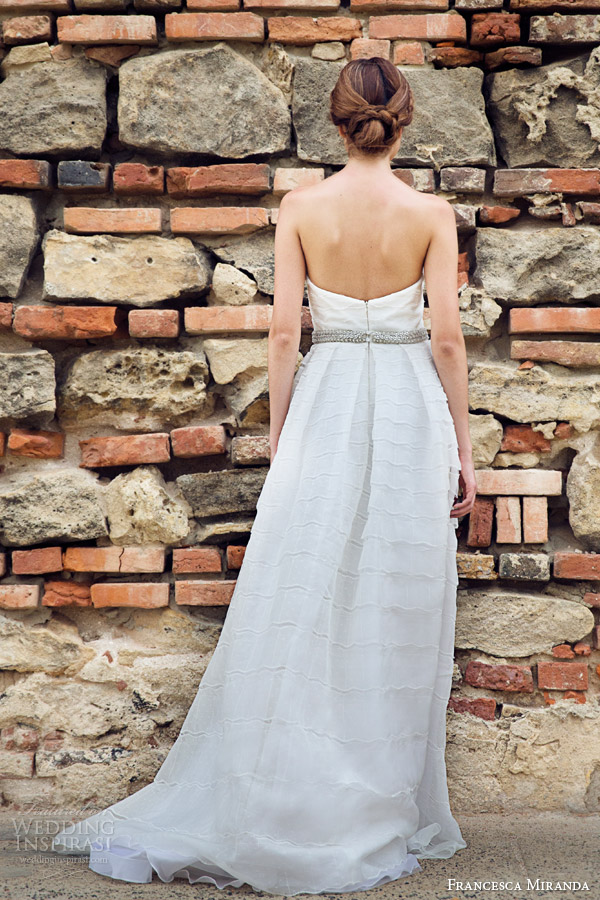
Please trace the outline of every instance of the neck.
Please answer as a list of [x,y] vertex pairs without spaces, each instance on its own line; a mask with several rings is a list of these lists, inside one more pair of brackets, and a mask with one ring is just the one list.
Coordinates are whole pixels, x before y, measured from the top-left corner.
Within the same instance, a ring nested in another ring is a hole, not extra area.
[[391,172],[391,159],[388,155],[380,156],[375,156],[372,159],[365,155],[350,157],[343,170],[351,174],[362,175],[379,175]]

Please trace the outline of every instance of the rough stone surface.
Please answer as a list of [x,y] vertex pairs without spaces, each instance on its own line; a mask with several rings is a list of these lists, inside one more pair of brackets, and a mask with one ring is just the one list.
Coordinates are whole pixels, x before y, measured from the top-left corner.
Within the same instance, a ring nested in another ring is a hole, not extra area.
[[504,592],[495,589],[491,591],[459,590],[457,597],[456,647],[462,649],[476,649],[497,657],[520,658],[539,653],[551,653],[552,647],[563,642],[573,642],[583,639],[594,627],[594,614],[585,606],[568,600],[539,593]]
[[[40,154],[87,154],[98,158],[107,127],[106,96],[107,70],[99,64],[81,56],[59,62],[52,59],[27,65],[11,65],[9,61],[15,52],[13,49],[4,63],[5,78],[0,84],[0,151],[31,157]],[[24,54],[19,54],[14,61],[26,59]]]
[[516,552],[518,553],[503,553],[499,554],[498,569],[499,578],[517,581],[535,581],[546,582],[550,580],[550,559],[547,553]]
[[190,473],[178,477],[176,481],[192,509],[194,516],[199,518],[208,516],[249,511],[254,512],[267,472],[263,466],[241,470],[225,470],[214,472]]
[[107,530],[102,501],[101,489],[94,477],[81,471],[62,468],[46,472],[41,471],[33,476],[24,475],[10,485],[7,481],[0,488],[0,504],[1,542],[9,546],[29,545],[58,540],[71,541],[88,540],[107,535]]
[[461,293],[459,297],[460,320],[464,337],[490,337],[494,326],[502,313],[502,307],[482,291],[468,285]]
[[253,154],[278,152],[287,149],[290,143],[290,115],[284,95],[255,65],[224,43],[207,48],[178,49],[132,59],[121,65],[118,116],[121,141],[134,147],[163,153],[180,152],[202,153],[237,159]]
[[154,466],[141,466],[129,472],[119,475],[111,481],[106,490],[106,504],[111,542],[118,545],[139,544],[158,542],[165,544],[177,543],[188,535],[189,529],[188,516],[192,513],[180,492],[174,485],[166,483],[159,469]]
[[583,433],[600,426],[600,375],[583,375],[558,366],[550,365],[519,369],[516,365],[488,362],[474,362],[469,371],[469,404],[471,411],[482,410],[489,411],[517,422],[526,423],[562,420],[570,422]]
[[208,298],[210,302],[239,306],[247,304],[252,302],[257,292],[257,285],[254,279],[245,274],[234,266],[219,262],[215,267],[212,278],[211,291]]
[[485,81],[485,89],[489,102],[488,106],[500,152],[508,167],[537,166],[552,166],[570,168],[592,168],[600,165],[600,102],[598,95],[600,80],[600,47],[595,47],[592,52],[568,61],[560,61],[529,69],[516,68],[488,75]]
[[596,434],[592,444],[581,451],[574,457],[567,476],[566,491],[569,502],[569,522],[575,536],[590,550],[600,551],[600,439]]
[[38,242],[38,233],[36,209],[34,202],[30,198],[13,194],[1,194],[0,199],[0,297],[15,298],[19,296]]
[[31,672],[38,671],[53,674],[76,675],[86,661],[94,657],[95,651],[90,647],[85,647],[77,629],[73,624],[57,618],[51,618],[42,626],[37,622],[30,623],[26,620],[11,618],[4,614],[0,616],[0,668],[21,672]]
[[220,240],[212,246],[215,253],[223,262],[231,264],[248,274],[255,280],[261,292],[272,295],[274,291],[274,229],[264,229],[246,237],[234,237]]
[[489,466],[498,452],[502,441],[503,429],[501,424],[492,414],[486,414],[477,415],[469,414],[469,431],[473,448],[473,461],[476,468]]
[[156,236],[121,237],[106,235],[79,236],[52,229],[45,235],[42,242],[44,254],[44,300],[92,300],[107,303],[121,303],[139,307],[153,306],[161,301],[203,290],[208,284],[209,274],[202,257],[188,238],[178,237],[173,239]]
[[[450,165],[496,164],[492,131],[486,118],[482,90],[483,73],[475,68],[442,69],[438,70],[399,67],[409,82],[415,98],[415,111],[412,123],[405,127],[399,153],[395,159],[404,164],[431,165],[437,168]],[[293,85],[293,122],[298,141],[299,159],[330,164],[344,164],[347,160],[344,144],[329,115],[328,97],[344,64],[311,58],[298,58],[295,62]]]
[[600,300],[600,281],[598,277],[598,258],[600,254],[600,228],[589,225],[569,229],[557,227],[518,229],[478,228],[476,242],[476,266],[473,277],[492,298],[512,301],[513,305],[530,306],[545,302],[575,304],[582,300]]
[[82,425],[103,424],[130,431],[158,431],[187,424],[200,416],[212,413],[215,399],[206,390],[208,367],[205,355],[200,349],[188,350],[175,350],[151,346],[131,346],[116,350],[93,350],[76,357],[66,366],[58,397],[58,414],[62,427],[73,429]]
[[43,426],[51,423],[55,412],[55,364],[52,355],[46,350],[36,349],[31,351],[15,352],[0,352],[0,428],[7,429],[14,424]]
[[237,375],[250,369],[266,369],[268,343],[267,338],[253,339],[249,338],[233,339],[209,338],[204,341],[203,346],[209,361],[212,376],[218,384],[225,384],[231,382]]
[[487,721],[479,717],[449,711],[447,721],[448,757],[448,781],[464,812],[480,813],[490,811],[531,810],[566,810],[585,813],[598,810],[597,803],[592,807],[594,784],[599,770],[597,749],[600,741],[600,705],[597,698],[592,698],[584,704],[559,698],[551,707],[529,708],[504,704],[501,718]]
[[238,423],[246,426],[255,425],[266,425],[269,421],[268,373],[264,370],[249,370],[239,375],[231,382],[223,386],[219,392],[224,399],[227,406],[233,413]]

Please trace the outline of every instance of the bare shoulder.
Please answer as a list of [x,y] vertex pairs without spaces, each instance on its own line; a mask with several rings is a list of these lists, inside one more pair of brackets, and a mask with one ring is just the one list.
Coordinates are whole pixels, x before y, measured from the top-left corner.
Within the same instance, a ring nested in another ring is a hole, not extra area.
[[436,194],[421,194],[424,200],[430,213],[435,214],[437,221],[441,221],[445,226],[450,222],[455,223],[455,215],[453,206],[448,200],[441,196]]

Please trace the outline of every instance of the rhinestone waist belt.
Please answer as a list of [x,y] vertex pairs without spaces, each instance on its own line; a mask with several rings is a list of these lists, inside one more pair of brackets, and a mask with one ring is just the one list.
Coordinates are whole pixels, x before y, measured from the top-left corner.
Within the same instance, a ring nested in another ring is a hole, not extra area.
[[428,333],[425,327],[408,330],[363,331],[348,329],[330,329],[314,330],[312,336],[313,343],[329,341],[358,342],[405,343],[421,342],[428,339]]

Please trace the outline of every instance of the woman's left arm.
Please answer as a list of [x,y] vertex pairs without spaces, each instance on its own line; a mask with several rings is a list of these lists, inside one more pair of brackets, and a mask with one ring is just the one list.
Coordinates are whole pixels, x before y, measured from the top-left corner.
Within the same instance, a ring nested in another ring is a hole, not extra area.
[[268,373],[270,416],[270,449],[272,462],[276,452],[279,438],[290,403],[293,381],[297,364],[301,331],[301,310],[306,274],[306,265],[297,226],[298,214],[298,197],[295,190],[283,195],[279,208],[275,236],[275,262],[273,311],[268,338]]

